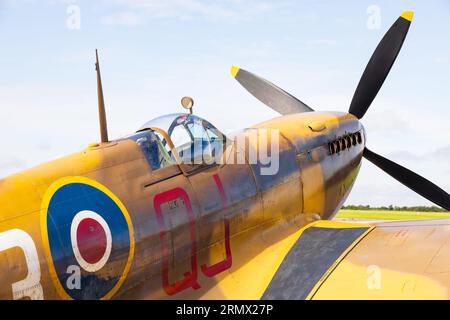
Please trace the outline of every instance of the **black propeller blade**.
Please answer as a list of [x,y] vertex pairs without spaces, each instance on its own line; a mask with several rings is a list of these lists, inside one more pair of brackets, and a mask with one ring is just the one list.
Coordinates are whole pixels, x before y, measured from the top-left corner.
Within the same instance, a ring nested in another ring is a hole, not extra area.
[[410,26],[413,15],[412,11],[406,11],[400,16],[387,32],[378,45],[367,65],[354,94],[349,110],[350,113],[361,119],[368,109],[381,87],[398,55]]
[[238,67],[233,66],[231,69],[231,73],[236,80],[248,91],[259,100],[274,110],[283,115],[314,111],[304,103],[280,88],[266,80]]
[[[380,41],[366,67],[355,92],[348,112],[360,119],[363,117],[383,84],[402,46],[410,26],[414,13],[406,10],[395,22]],[[237,67],[232,67],[231,73],[242,86],[263,103],[283,115],[314,111],[310,107],[280,88],[266,80]],[[450,211],[450,195],[446,192],[431,182],[406,168],[365,148],[364,157],[403,184],[432,202]]]
[[365,148],[363,153],[364,157],[397,180],[412,190],[434,203],[450,211],[450,195],[446,192],[428,180],[413,172],[408,169]]

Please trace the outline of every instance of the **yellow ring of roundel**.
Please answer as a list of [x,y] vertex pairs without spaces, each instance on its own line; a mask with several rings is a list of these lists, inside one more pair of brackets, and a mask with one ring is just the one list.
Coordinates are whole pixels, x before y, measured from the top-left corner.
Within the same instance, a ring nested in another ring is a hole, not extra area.
[[67,294],[60,282],[53,263],[47,229],[47,212],[50,201],[55,193],[63,186],[73,183],[82,183],[93,187],[103,192],[113,200],[120,209],[127,223],[130,237],[130,246],[129,255],[124,270],[117,283],[101,300],[110,299],[119,289],[125,280],[131,267],[134,255],[135,244],[134,241],[134,234],[132,222],[129,214],[126,208],[118,197],[117,197],[107,188],[98,182],[85,177],[78,176],[74,176],[60,179],[51,184],[44,195],[41,207],[40,221],[42,238],[47,262],[52,281],[53,282],[58,293],[61,297],[68,300],[72,300],[73,298]]

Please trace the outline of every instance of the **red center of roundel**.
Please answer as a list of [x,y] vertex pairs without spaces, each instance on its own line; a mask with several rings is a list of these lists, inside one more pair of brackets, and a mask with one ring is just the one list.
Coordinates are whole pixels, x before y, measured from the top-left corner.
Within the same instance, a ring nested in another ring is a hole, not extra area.
[[93,264],[98,262],[104,255],[106,250],[107,244],[107,239],[106,234],[104,229],[99,222],[91,218],[84,218],[79,224],[77,230],[77,243],[78,249],[83,259],[88,263]]

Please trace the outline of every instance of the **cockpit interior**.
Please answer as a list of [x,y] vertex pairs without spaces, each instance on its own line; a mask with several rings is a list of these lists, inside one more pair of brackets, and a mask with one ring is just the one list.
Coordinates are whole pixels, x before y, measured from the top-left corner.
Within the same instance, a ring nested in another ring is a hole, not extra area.
[[142,126],[135,134],[125,137],[134,141],[139,145],[148,163],[153,171],[178,164],[183,167],[183,171],[191,171],[202,166],[214,164],[217,158],[221,156],[227,141],[227,137],[209,122],[193,114],[177,113],[162,116],[149,121]]

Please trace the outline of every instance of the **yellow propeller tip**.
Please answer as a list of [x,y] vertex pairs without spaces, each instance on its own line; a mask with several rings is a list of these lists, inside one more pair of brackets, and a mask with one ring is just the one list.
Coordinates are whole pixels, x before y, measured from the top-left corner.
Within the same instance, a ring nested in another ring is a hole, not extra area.
[[406,11],[402,13],[401,17],[409,21],[412,21],[414,13],[412,12],[414,11]]
[[233,66],[231,68],[231,75],[235,78],[240,69],[239,67]]

